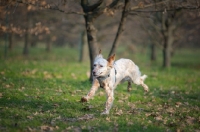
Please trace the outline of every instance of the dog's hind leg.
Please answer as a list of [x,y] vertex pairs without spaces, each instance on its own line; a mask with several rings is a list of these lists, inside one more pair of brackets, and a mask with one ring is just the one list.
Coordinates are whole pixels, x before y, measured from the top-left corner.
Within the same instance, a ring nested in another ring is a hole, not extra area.
[[144,89],[145,92],[148,92],[149,90],[148,86],[145,84],[144,85],[144,81],[147,77],[148,76],[144,75],[140,77],[140,83]]
[[140,76],[133,80],[134,83],[138,85],[142,85],[142,87],[143,87],[145,92],[148,92],[149,90],[148,86],[144,83],[144,80],[148,77],[145,75],[141,76]]
[[130,92],[132,87],[131,82],[132,81],[128,81],[127,91]]

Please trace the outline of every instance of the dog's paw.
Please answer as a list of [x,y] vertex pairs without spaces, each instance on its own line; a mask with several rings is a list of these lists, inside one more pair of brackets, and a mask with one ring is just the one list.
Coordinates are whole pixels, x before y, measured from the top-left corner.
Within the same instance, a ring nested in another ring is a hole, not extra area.
[[100,114],[103,115],[108,115],[109,113],[109,111],[104,111]]
[[82,97],[80,101],[81,102],[87,102],[88,101],[86,97]]
[[145,92],[149,92],[149,89],[147,88],[144,89]]

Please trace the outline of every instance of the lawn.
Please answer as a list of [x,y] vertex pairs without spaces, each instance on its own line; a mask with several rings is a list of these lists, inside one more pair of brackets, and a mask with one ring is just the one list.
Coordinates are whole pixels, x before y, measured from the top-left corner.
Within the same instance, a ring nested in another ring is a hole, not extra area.
[[135,53],[131,55],[122,51],[127,49],[120,49],[117,54],[117,58],[126,57],[133,59],[136,64],[138,64],[142,72],[148,75],[146,82],[150,90],[148,93],[144,93],[143,87],[134,85],[131,92],[127,92],[127,84],[120,84],[115,91],[115,100],[109,116],[101,116],[100,113],[104,108],[106,97],[103,89],[99,89],[94,98],[87,103],[80,103],[80,98],[88,93],[91,84],[88,80],[87,74],[89,69],[89,62],[86,60],[81,63],[77,62],[78,58],[78,53],[75,49],[65,48],[55,49],[50,53],[45,53],[41,48],[35,48],[28,57],[24,57],[18,52],[13,52],[7,56],[7,58],[0,57],[0,131],[113,131],[156,132],[171,131],[200,132],[200,126],[200,49],[191,49],[187,50],[183,49],[177,51],[172,60],[172,68],[164,70],[161,66],[161,57],[156,63],[151,63],[148,59],[148,55],[141,53]]

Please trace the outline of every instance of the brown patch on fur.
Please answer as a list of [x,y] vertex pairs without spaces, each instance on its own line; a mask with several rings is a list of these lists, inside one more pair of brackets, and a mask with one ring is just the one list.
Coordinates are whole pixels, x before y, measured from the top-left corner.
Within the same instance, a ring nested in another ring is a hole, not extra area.
[[101,48],[99,51],[99,54],[101,54]]
[[93,86],[99,87],[100,85],[98,80],[96,78],[93,82]]
[[111,67],[112,67],[113,63],[115,59],[115,54],[111,55],[107,60],[108,62],[108,66]]

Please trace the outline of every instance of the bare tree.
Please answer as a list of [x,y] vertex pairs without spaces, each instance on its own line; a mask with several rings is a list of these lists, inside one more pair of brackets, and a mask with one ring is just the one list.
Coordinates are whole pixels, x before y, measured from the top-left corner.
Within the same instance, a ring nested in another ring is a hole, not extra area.
[[[84,16],[85,24],[85,28],[87,35],[89,51],[90,63],[90,71],[92,71],[92,67],[93,62],[98,50],[97,37],[97,30],[94,24],[95,20],[100,16],[105,13],[110,14],[114,14],[115,10],[122,12],[122,14],[121,21],[119,25],[117,34],[110,53],[111,55],[115,50],[116,45],[117,47],[117,43],[121,34],[122,34],[124,23],[126,19],[127,13],[131,13],[131,12],[135,13],[144,12],[155,12],[159,10],[163,12],[166,10],[166,11],[170,10],[191,9],[191,8],[195,9],[199,9],[199,5],[197,1],[196,0],[195,6],[191,6],[190,5],[195,3],[188,3],[184,1],[175,1],[171,0],[159,1],[158,2],[154,1],[153,2],[149,1],[145,1],[139,0],[139,1],[119,0],[93,0],[95,1],[87,0],[82,0],[78,1],[78,0],[73,1],[65,0],[66,1],[60,0],[56,1],[48,0],[37,1],[21,0],[17,0],[14,2],[33,5],[38,7],[43,8],[60,11],[66,14],[75,14],[82,15]],[[167,33],[168,35],[173,33],[173,28],[168,26],[171,22],[172,18],[165,14],[163,17],[162,31],[165,38],[165,42],[168,43],[173,43],[173,39],[169,40],[166,37]],[[165,55],[167,61],[168,52],[164,51],[163,52]],[[163,47],[167,48],[165,49],[170,49],[169,45],[167,45]],[[74,6],[70,8],[70,3],[74,3]],[[122,4],[121,8],[116,8],[121,4]],[[171,65],[167,63],[163,65],[168,65],[170,66]],[[92,76],[90,76],[90,80],[92,80]]]
[[116,34],[116,37],[115,38],[111,49],[109,55],[110,56],[114,53],[115,53],[117,47],[118,41],[122,32],[124,31],[124,25],[126,21],[127,15],[128,17],[128,12],[126,11],[130,5],[130,0],[125,0],[124,6],[121,19],[119,25],[118,30]]

